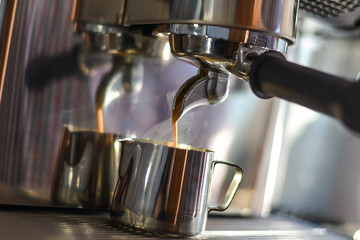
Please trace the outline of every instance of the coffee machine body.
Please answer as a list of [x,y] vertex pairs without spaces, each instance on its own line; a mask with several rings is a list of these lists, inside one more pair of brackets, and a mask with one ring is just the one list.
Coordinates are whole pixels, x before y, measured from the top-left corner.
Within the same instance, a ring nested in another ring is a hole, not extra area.
[[[100,178],[105,174],[95,169],[117,168],[115,162],[104,165],[86,162],[111,144],[110,154],[100,155],[112,159],[117,156],[116,140],[122,137],[146,137],[172,141],[172,132],[170,121],[173,99],[185,95],[176,93],[186,79],[195,79],[197,84],[186,94],[179,117],[180,133],[179,138],[181,142],[212,149],[223,159],[238,163],[244,167],[244,178],[233,213],[260,215],[268,214],[274,183],[273,176],[276,172],[277,162],[282,139],[284,106],[276,100],[263,101],[256,98],[242,80],[249,81],[248,74],[252,59],[270,50],[285,54],[289,46],[295,43],[297,14],[300,7],[316,17],[325,19],[337,27],[344,27],[356,22],[359,4],[355,1],[326,1],[330,4],[323,12],[317,1],[278,0],[228,1],[202,0],[193,1],[169,0],[165,1],[147,0],[61,0],[48,1],[44,0],[0,1],[1,40],[0,143],[0,203],[35,206],[78,207],[105,208],[97,203],[89,203],[84,196],[89,196],[88,185],[95,189],[93,175]],[[192,109],[201,105],[216,105],[208,108]],[[221,182],[226,180],[225,170]]]
[[[115,161],[104,163],[93,159],[100,158],[115,159],[118,153],[116,140],[122,137],[145,137],[173,141],[170,123],[172,100],[182,83],[196,74],[198,68],[208,69],[212,76],[223,75],[230,80],[232,73],[243,78],[247,68],[245,58],[253,53],[257,54],[269,49],[286,52],[287,46],[295,41],[295,26],[298,3],[294,0],[269,2],[261,0],[253,1],[187,1],[63,0],[48,1],[44,0],[0,1],[1,39],[0,144],[0,204],[35,206],[78,207],[108,209],[109,194],[104,197],[105,204],[96,193],[93,198],[98,200],[90,202],[91,192],[111,192],[112,185],[96,186],[96,180],[110,182],[115,178],[113,172],[117,165]],[[269,186],[266,182],[269,170],[270,155],[279,106],[276,100],[263,102],[251,94],[249,88],[235,78],[225,84],[225,91],[218,99],[216,91],[221,82],[213,79],[214,95],[213,104],[228,99],[218,106],[191,111],[179,120],[179,141],[215,150],[219,158],[242,164],[250,176],[245,177],[233,213],[261,215],[270,209],[264,207],[263,195]],[[232,110],[236,105],[245,106],[235,115]],[[221,184],[214,190],[221,197]],[[238,143],[244,146],[240,151],[235,147]],[[170,56],[170,50],[174,56],[186,61],[178,60]],[[99,169],[108,169],[109,175]],[[225,175],[218,182],[226,181]]]

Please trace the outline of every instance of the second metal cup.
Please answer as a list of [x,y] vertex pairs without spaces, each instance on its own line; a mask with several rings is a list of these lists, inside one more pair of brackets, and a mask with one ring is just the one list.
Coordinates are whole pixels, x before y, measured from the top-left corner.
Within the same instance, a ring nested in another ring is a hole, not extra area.
[[117,173],[119,161],[119,142],[120,136],[112,133],[102,133],[95,131],[84,130],[80,131],[72,131],[68,128],[64,126],[63,133],[58,155],[57,163],[53,179],[52,190],[52,201],[56,206],[82,208],[99,209],[106,210],[110,209],[117,180]]

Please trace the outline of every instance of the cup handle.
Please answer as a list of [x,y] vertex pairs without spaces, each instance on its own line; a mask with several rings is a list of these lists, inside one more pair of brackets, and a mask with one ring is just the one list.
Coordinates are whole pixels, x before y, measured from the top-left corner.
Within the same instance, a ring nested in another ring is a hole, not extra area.
[[223,211],[227,209],[231,203],[237,191],[239,186],[242,179],[243,173],[242,169],[237,165],[232,163],[221,161],[213,161],[212,164],[212,172],[214,169],[216,164],[224,164],[235,168],[235,173],[231,183],[225,195],[224,201],[221,203],[215,206],[209,206],[208,211],[208,212],[213,211]]

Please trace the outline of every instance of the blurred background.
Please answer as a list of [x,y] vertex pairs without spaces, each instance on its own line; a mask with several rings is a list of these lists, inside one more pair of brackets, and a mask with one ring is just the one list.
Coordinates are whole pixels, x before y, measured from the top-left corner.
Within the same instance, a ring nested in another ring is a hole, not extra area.
[[[273,202],[273,208],[317,222],[325,222],[341,226],[352,235],[359,228],[360,218],[359,205],[360,189],[359,184],[360,154],[359,150],[360,142],[359,136],[347,129],[340,123],[331,118],[294,104],[288,103],[284,133],[279,162],[279,168]],[[312,18],[301,16],[299,23],[297,44],[289,48],[288,59],[300,64],[352,80],[356,80],[359,72],[360,54],[360,44],[358,33],[349,34],[337,32]]]

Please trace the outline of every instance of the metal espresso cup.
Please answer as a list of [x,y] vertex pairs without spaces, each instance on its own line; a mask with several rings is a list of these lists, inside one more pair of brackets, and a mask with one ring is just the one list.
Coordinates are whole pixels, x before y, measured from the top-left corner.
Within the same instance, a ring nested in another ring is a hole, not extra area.
[[[119,167],[119,177],[114,196],[111,212],[111,217],[116,226],[128,226],[148,232],[173,236],[188,236],[200,234],[205,228],[208,212],[213,210],[222,211],[229,206],[237,190],[242,178],[242,170],[239,166],[226,162],[214,161],[214,152],[209,150],[197,148],[188,145],[180,144],[175,148],[172,143],[141,139],[121,139],[120,143],[121,153]],[[214,168],[216,164],[225,164],[235,168],[235,174],[222,203],[216,206],[209,206],[211,181]]]
[[64,127],[62,137],[60,144],[56,167],[53,179],[52,189],[51,193],[53,204],[57,206],[64,207],[87,208],[91,209],[108,210],[110,209],[118,176],[119,152],[119,143],[120,135],[111,133],[103,133],[95,131],[86,130],[72,131],[68,127]]

